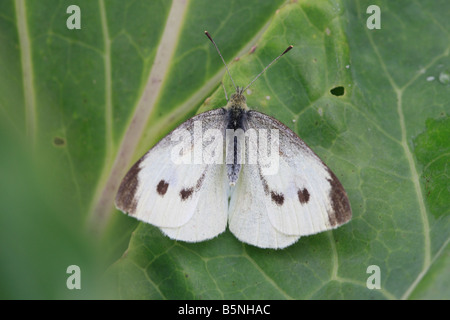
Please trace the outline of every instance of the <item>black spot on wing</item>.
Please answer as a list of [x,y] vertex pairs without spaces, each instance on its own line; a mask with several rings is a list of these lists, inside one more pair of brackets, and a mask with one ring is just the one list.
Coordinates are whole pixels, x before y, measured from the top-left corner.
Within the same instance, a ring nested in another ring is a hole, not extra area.
[[115,201],[117,208],[121,210],[130,214],[134,214],[136,209],[137,203],[135,196],[138,184],[138,177],[140,170],[140,164],[145,157],[140,158],[130,169],[123,179],[118,190]]
[[193,193],[193,188],[189,188],[187,189],[182,189],[180,192],[180,196],[182,201],[183,201],[191,197]]
[[342,224],[350,220],[352,215],[350,204],[346,193],[342,185],[338,179],[328,167],[328,171],[332,179],[327,179],[330,184],[331,188],[329,195],[331,202],[332,210],[328,212],[329,221],[331,226],[337,226]]
[[164,196],[166,193],[169,185],[165,180],[161,180],[158,184],[156,189],[158,194],[162,196]]
[[191,197],[194,192],[200,190],[205,178],[207,170],[207,167],[197,181],[195,187],[185,188],[180,191],[180,197],[182,201],[184,201]]
[[271,191],[271,195],[272,201],[273,201],[278,205],[280,206],[283,205],[284,201],[284,195],[281,193],[277,193],[273,191]]
[[261,169],[258,165],[258,170],[261,181],[263,185],[263,188],[264,192],[267,196],[270,194],[272,201],[279,206],[282,206],[284,202],[284,196],[282,193],[274,192],[276,191],[271,191],[266,180],[263,175],[261,171]]
[[302,204],[308,203],[309,199],[310,199],[310,195],[307,189],[305,188],[302,189],[304,190],[299,189],[297,194],[298,196],[299,202]]

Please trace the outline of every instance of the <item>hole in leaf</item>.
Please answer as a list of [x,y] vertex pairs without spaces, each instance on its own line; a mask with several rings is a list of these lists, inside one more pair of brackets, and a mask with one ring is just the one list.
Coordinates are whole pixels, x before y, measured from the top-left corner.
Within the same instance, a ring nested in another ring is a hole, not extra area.
[[59,137],[55,137],[53,140],[53,144],[58,147],[64,146],[66,143],[65,139]]
[[337,87],[336,87],[330,90],[331,94],[335,95],[336,96],[340,96],[344,95],[345,91],[344,87],[343,86],[339,86]]

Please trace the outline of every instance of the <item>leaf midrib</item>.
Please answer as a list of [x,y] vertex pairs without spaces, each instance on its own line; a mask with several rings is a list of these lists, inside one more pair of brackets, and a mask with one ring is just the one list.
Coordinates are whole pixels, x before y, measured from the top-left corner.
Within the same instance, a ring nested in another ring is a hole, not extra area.
[[99,0],[100,16],[101,23],[104,42],[104,52],[103,56],[104,60],[105,92],[105,142],[106,149],[105,156],[106,161],[112,157],[113,151],[113,141],[112,134],[113,130],[112,101],[112,84],[111,61],[111,41],[109,33],[106,12],[105,7],[104,0]]
[[163,84],[164,80],[161,75],[166,76],[171,59],[175,50],[188,2],[173,2],[167,19],[150,73],[143,93],[130,121],[113,163],[109,158],[105,159],[105,164],[91,205],[89,221],[89,226],[96,233],[101,233],[107,222],[112,211],[114,195],[125,167],[130,162],[137,144],[156,102]]
[[28,24],[26,8],[24,0],[15,0],[17,26],[20,50],[23,84],[25,107],[25,122],[26,134],[30,141],[32,146],[35,146],[36,138],[36,132],[37,128],[36,123],[36,100],[33,79],[33,68],[32,64],[30,36],[28,30]]
[[[113,209],[113,199],[124,169],[127,168],[135,152],[148,120],[151,115],[163,85],[164,79],[158,79],[152,83],[152,79],[156,79],[158,74],[167,75],[167,71],[177,43],[179,34],[183,25],[183,18],[189,3],[184,4],[184,10],[175,12],[171,10],[175,7],[174,2],[169,13],[154,62],[143,93],[132,117],[127,127],[128,129],[125,134],[113,162],[109,160],[112,155],[106,157],[102,173],[91,205],[89,222],[91,228],[97,232],[102,230]],[[224,68],[221,68],[202,88],[195,93],[184,103],[166,115],[151,128],[149,132],[152,137],[171,124],[184,118],[186,114],[198,106],[202,98],[215,87],[222,77]],[[264,25],[238,54],[240,56],[248,52],[269,26],[272,18],[271,16]],[[171,30],[176,30],[176,36],[165,35]],[[105,119],[108,127],[112,128],[112,117],[108,126],[109,119]],[[166,39],[173,40],[168,42],[164,45]],[[164,59],[157,57],[161,55]],[[161,60],[166,61],[161,64]],[[154,66],[158,67],[156,71]]]

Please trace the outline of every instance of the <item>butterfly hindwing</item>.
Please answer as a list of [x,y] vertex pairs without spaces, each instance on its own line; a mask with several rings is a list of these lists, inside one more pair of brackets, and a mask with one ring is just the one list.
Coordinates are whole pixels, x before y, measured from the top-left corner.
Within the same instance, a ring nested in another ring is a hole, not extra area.
[[229,185],[226,173],[225,166],[212,164],[208,166],[208,171],[195,209],[191,219],[187,223],[180,227],[176,228],[160,228],[166,235],[173,239],[190,242],[197,242],[212,238],[225,231],[227,223],[228,207],[228,194]]
[[243,166],[239,179],[231,195],[229,214],[229,227],[231,232],[241,241],[261,248],[283,248],[288,246],[297,241],[301,237],[296,235],[288,235],[276,229],[269,220],[270,215],[269,208],[261,198],[264,193],[264,187],[260,182],[258,168],[256,164]]

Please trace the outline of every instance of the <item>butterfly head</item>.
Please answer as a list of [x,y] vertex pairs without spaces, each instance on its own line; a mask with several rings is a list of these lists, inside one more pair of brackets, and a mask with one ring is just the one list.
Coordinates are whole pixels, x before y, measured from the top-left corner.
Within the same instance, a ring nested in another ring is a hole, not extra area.
[[227,107],[229,108],[233,108],[248,109],[247,105],[246,104],[246,98],[243,94],[243,88],[239,87],[236,88],[236,93],[232,94],[229,101],[228,102]]

